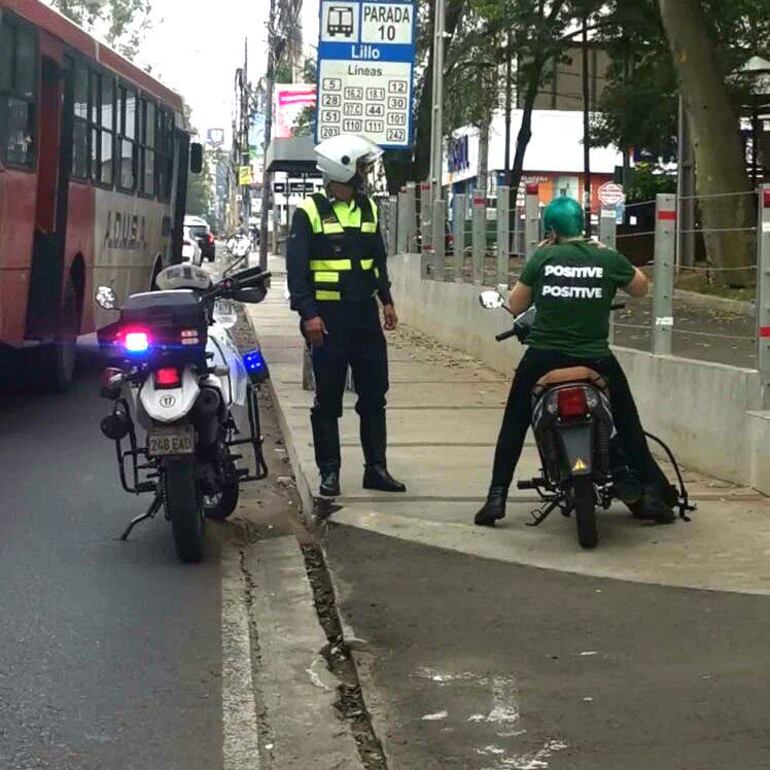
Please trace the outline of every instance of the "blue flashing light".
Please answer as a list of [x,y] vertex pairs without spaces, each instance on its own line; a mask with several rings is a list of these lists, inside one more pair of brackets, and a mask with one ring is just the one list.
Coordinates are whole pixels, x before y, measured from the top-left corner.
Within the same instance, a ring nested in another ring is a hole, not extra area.
[[267,364],[261,350],[254,350],[244,354],[243,359],[245,367],[252,380],[261,381],[268,378],[268,369]]

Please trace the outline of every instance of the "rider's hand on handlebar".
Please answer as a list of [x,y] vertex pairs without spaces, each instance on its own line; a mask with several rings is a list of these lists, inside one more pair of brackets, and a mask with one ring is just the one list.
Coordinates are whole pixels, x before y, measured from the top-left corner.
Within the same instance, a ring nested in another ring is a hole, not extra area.
[[324,336],[328,333],[323,320],[319,315],[303,322],[303,326],[306,337],[313,347],[322,347],[324,343]]

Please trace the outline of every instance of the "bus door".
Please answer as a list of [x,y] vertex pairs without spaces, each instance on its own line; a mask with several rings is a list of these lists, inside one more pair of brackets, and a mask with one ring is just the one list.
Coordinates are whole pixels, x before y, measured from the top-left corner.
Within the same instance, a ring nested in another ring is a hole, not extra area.
[[189,134],[183,130],[176,128],[174,133],[173,179],[172,192],[172,213],[173,219],[171,264],[181,262],[184,222],[186,207],[188,176],[189,172],[190,142]]
[[35,229],[27,320],[27,338],[48,339],[55,333],[59,322],[67,230],[68,198],[73,146],[73,60],[65,55],[62,64],[45,55],[41,58],[40,79],[40,126]]

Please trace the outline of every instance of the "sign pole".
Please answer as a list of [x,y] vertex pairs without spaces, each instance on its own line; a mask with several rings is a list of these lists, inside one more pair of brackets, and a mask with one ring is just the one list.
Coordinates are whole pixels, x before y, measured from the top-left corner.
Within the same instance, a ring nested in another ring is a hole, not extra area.
[[443,142],[443,82],[445,51],[445,43],[444,39],[445,27],[446,0],[435,0],[433,85],[430,179],[431,183],[431,194],[433,199],[442,198]]

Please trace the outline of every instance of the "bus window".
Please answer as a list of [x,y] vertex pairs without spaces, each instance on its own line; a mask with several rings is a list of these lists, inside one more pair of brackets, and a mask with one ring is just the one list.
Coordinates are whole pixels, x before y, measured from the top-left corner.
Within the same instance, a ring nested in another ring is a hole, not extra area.
[[88,71],[84,62],[77,60],[74,67],[74,111],[72,175],[76,178],[86,180],[88,175]]
[[140,187],[142,194],[152,198],[155,194],[155,147],[156,123],[156,109],[153,103],[143,100],[140,122]]
[[118,177],[118,184],[121,189],[133,192],[136,188],[136,142],[137,102],[136,94],[128,88],[120,87],[120,133],[118,158],[120,171]]
[[9,164],[33,166],[36,126],[35,113],[35,96],[37,71],[36,62],[36,41],[33,33],[25,29],[4,22],[0,30],[0,54],[2,62],[0,80],[0,139],[4,160]]
[[115,91],[114,80],[111,75],[91,72],[91,105],[89,126],[91,147],[91,177],[94,182],[107,186],[112,186],[114,175],[113,169],[114,155],[114,97]]

